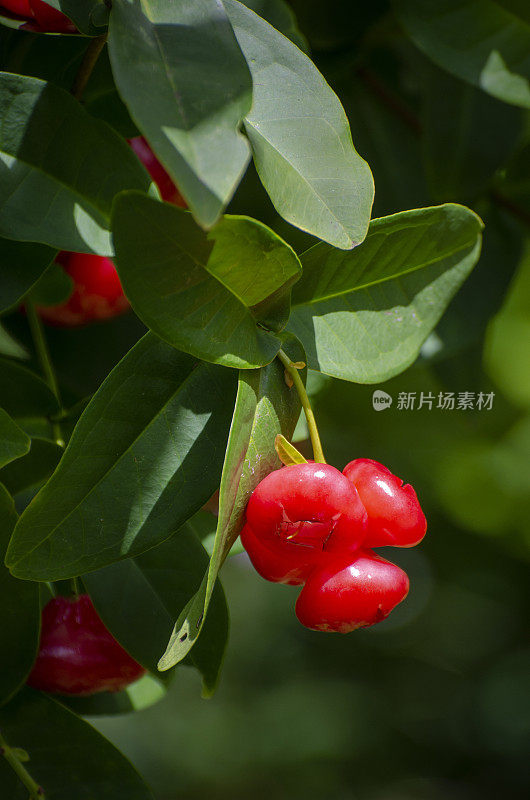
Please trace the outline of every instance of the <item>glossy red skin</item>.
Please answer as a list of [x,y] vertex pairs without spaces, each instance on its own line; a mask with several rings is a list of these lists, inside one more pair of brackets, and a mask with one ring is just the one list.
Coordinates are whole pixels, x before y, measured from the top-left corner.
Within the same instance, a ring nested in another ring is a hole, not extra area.
[[356,551],[366,535],[367,516],[355,488],[336,468],[326,464],[305,463],[280,468],[264,478],[251,495],[246,511],[246,522],[261,543],[280,555],[291,551],[292,547],[298,547],[301,557],[311,563],[316,555],[324,550]]
[[29,0],[29,5],[36,23],[41,30],[46,32],[69,33],[75,32],[76,28],[67,16],[60,11],[50,6],[42,0]]
[[355,486],[368,515],[368,533],[364,543],[368,547],[377,547],[390,545],[400,547],[412,547],[419,543],[426,534],[427,523],[414,490],[411,485],[403,485],[403,481],[393,474],[383,465],[370,459],[355,459],[344,468],[343,473]]
[[174,204],[183,208],[187,208],[187,204],[169,175],[154,154],[146,139],[142,135],[128,140],[129,144],[150,175],[157,186],[164,201]]
[[111,260],[107,258],[89,254],[73,253],[63,251],[57,256],[57,260],[74,281],[74,288],[68,300],[58,306],[39,307],[39,314],[45,322],[61,327],[77,327],[96,320],[104,320],[118,315],[129,309],[129,303],[125,296],[116,270]]
[[348,633],[358,628],[374,625],[387,617],[394,607],[406,597],[409,587],[408,575],[397,566],[368,550],[363,550],[354,559],[346,554],[329,555],[320,567],[314,570],[309,577],[297,600],[295,610],[301,624],[316,631]]
[[71,33],[76,32],[76,28],[68,17],[60,11],[50,6],[42,0],[2,0],[0,7],[10,12],[21,19],[26,19],[29,23],[27,27],[44,32]]
[[286,542],[280,553],[266,546],[257,538],[248,522],[241,531],[241,541],[256,571],[265,579],[269,581],[291,585],[299,585],[303,584],[315,562],[315,552],[311,549],[302,550],[298,545]]
[[5,9],[22,18],[30,18],[33,16],[29,1],[30,0],[3,0],[0,4],[0,8]]
[[104,691],[115,692],[121,690],[145,674],[146,670],[133,659],[112,636],[99,617],[88,595],[84,594],[76,598],[56,597],[43,608],[40,645],[36,661],[27,683],[34,688],[42,691],[66,695],[90,695]]

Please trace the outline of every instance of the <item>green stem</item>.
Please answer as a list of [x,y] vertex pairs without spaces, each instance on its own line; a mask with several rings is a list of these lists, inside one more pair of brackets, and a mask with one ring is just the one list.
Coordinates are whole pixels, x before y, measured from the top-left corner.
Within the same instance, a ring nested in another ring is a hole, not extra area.
[[79,581],[77,577],[72,577],[70,580],[71,585],[73,594],[77,597],[82,593],[81,586]]
[[286,371],[291,378],[298,394],[305,414],[312,444],[314,458],[317,463],[326,463],[320,439],[316,422],[304,384],[301,378],[297,367],[283,350],[279,349],[278,357],[284,366]]
[[[32,301],[28,300],[26,303],[26,312],[34,344],[45,379],[61,407],[61,402],[59,388],[48,347],[45,336],[41,320]],[[60,425],[58,421],[52,421],[52,429],[55,440],[58,445],[64,446],[64,442]]]
[[6,760],[24,786],[30,792],[30,800],[44,800],[45,796],[43,788],[36,783],[17,756],[16,750],[10,747],[0,732],[0,753]]
[[82,61],[73,83],[71,93],[77,100],[81,99],[89,79],[107,40],[107,34],[93,38],[86,50]]

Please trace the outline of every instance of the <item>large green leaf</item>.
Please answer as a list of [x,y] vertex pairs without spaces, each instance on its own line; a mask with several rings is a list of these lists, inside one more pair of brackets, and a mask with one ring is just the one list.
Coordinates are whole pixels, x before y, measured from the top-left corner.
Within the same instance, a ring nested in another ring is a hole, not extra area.
[[113,0],[109,38],[109,48],[114,76],[120,93],[138,127],[147,138],[161,161],[178,186],[197,220],[205,227],[213,225],[230,199],[242,176],[249,160],[249,145],[239,130],[241,120],[250,108],[252,100],[252,78],[222,5],[218,0],[181,0],[177,4],[165,0]]
[[309,58],[290,41],[252,11],[235,0],[225,0],[224,5],[251,70],[254,84],[253,105],[245,120],[245,129],[250,140],[258,173],[278,212],[290,223],[340,248],[350,249],[363,240],[367,232],[374,192],[372,175],[367,164],[357,153],[354,147],[347,118],[337,97]]
[[0,406],[6,410],[13,418],[36,417],[46,416],[59,410],[57,399],[47,384],[38,376],[26,368],[6,359],[0,359]]
[[37,281],[56,256],[56,251],[42,245],[32,243],[18,242],[0,237],[0,313],[17,304]]
[[3,655],[0,664],[0,706],[24,683],[33,662],[37,651],[40,625],[40,610],[38,585],[32,582],[22,581],[12,577],[3,564],[3,558],[13,529],[16,523],[17,517],[12,499],[6,489],[0,483],[0,603],[2,610],[2,624],[0,628],[0,649]]
[[152,334],[147,334],[112,371],[93,398],[78,422],[58,469],[22,515],[13,535],[7,558],[8,565],[16,576],[38,580],[52,580],[74,576],[138,554],[166,539],[211,496],[218,484],[235,391],[235,375],[231,370],[200,363],[168,346]]
[[361,383],[379,382],[399,373],[414,361],[422,344],[439,320],[446,307],[477,261],[480,253],[482,222],[473,212],[462,206],[447,204],[442,206],[408,211],[374,220],[364,243],[349,253],[340,252],[321,242],[302,255],[304,274],[293,295],[293,302],[300,305],[293,310],[288,327],[301,339],[306,350],[310,367],[332,376]]
[[111,204],[116,193],[127,188],[147,191],[150,185],[149,176],[127,144],[106,124],[89,116],[78,102],[67,92],[51,84],[37,79],[3,72],[0,76],[0,166],[2,173],[0,196],[0,236],[43,243],[62,249],[112,255],[109,228]]
[[400,20],[413,41],[430,58],[441,67],[501,100],[530,109],[530,19],[523,13],[515,13],[515,9],[503,8],[501,3],[490,0],[394,0],[394,6]]
[[12,461],[26,454],[30,448],[30,438],[11,418],[4,409],[0,408],[0,468]]
[[[88,724],[47,695],[26,688],[0,710],[0,729],[7,744],[12,748],[21,748],[30,758],[23,765],[35,783],[41,786],[43,795],[48,800],[131,800],[153,800],[153,796],[129,761],[107,740]],[[0,758],[0,792],[6,800],[28,800],[28,790],[4,758]]]
[[[135,558],[113,564],[84,576],[84,581],[100,615],[111,632],[137,661],[156,675],[158,661],[168,641],[174,622],[200,583],[208,564],[207,554],[187,523],[166,542]],[[226,645],[228,633],[228,611],[222,588],[218,582],[214,591],[208,617],[200,639],[190,655],[191,661],[203,674],[205,694],[210,694],[215,688]],[[170,678],[173,673],[164,673],[164,679]]]
[[278,331],[286,324],[289,312],[290,287],[299,277],[301,268],[294,251],[265,225],[245,217],[225,216],[209,235],[204,233],[194,222],[190,214],[169,204],[161,204],[138,193],[124,193],[116,200],[113,216],[113,226],[117,268],[126,293],[134,309],[143,322],[174,347],[211,362],[233,367],[252,368],[271,362],[279,348],[279,338],[256,326],[259,320]]
[[[274,445],[276,435],[280,433],[290,440],[300,412],[299,399],[294,388],[288,388],[285,380],[284,369],[278,359],[261,370],[240,372],[237,396],[224,463],[219,496],[219,515],[215,543],[208,570],[196,592],[177,619],[166,650],[159,663],[160,670],[167,670],[183,659],[194,645],[198,638],[204,623],[219,571],[242,527],[244,511],[250,495],[259,482],[268,474],[281,466]],[[293,362],[303,360],[305,355],[299,342],[289,335],[283,345]]]
[[515,146],[520,134],[522,112],[518,108],[501,102],[487,94],[427,63],[424,91],[424,120],[422,141],[425,170],[432,196],[439,202],[467,198],[474,198],[484,192],[497,169],[503,165]]

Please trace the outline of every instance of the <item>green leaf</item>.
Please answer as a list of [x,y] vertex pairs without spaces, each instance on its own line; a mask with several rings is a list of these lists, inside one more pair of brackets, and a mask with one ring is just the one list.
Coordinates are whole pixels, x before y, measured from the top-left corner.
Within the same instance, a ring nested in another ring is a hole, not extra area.
[[442,206],[408,211],[374,220],[364,243],[351,252],[342,253],[322,243],[308,250],[302,257],[304,272],[292,300],[299,305],[293,311],[288,327],[301,339],[306,350],[310,367],[335,377],[360,383],[381,382],[402,371],[415,360],[424,341],[438,322],[443,312],[478,260],[481,244],[482,221],[471,211],[462,206],[447,204]]
[[286,38],[253,12],[234,0],[225,0],[224,5],[251,70],[254,84],[253,105],[245,120],[245,129],[252,146],[254,160],[261,180],[278,212],[290,223],[340,248],[350,249],[363,240],[367,231],[374,194],[373,180],[369,167],[354,149],[347,117],[337,97],[308,57]]
[[138,711],[148,708],[164,698],[166,694],[166,688],[162,682],[147,673],[141,678],[128,686],[124,690],[117,692],[102,692],[88,697],[68,696],[61,697],[61,703],[77,714],[84,716],[107,716]]
[[[153,800],[153,796],[129,761],[107,740],[88,724],[47,695],[25,688],[7,705],[0,709],[0,728],[9,746],[23,747],[30,759],[25,766],[34,781],[42,787],[45,799],[53,800]],[[0,785],[2,796],[11,800],[28,800],[28,791],[3,757],[0,761]]]
[[31,440],[31,447],[27,455],[7,465],[0,470],[0,480],[8,489],[14,495],[27,489],[38,487],[49,478],[57,466],[64,451],[56,442],[46,438],[34,437]]
[[38,644],[40,624],[40,610],[38,585],[32,582],[18,580],[12,577],[3,564],[3,558],[13,529],[16,523],[17,516],[12,499],[6,489],[0,483],[0,602],[2,610],[2,624],[0,628],[0,648],[3,655],[0,670],[0,706],[25,682],[36,655]]
[[275,447],[279,460],[285,465],[292,465],[296,464],[307,463],[307,459],[282,435],[278,434],[275,439]]
[[112,371],[94,396],[79,420],[58,469],[20,518],[9,549],[7,564],[17,576],[39,580],[53,580],[74,576],[138,554],[168,538],[211,496],[218,484],[235,391],[235,375],[231,370],[200,363],[168,346],[152,334],[147,334]]
[[47,4],[61,11],[73,21],[80,32],[88,36],[95,36],[103,34],[105,28],[108,23],[109,10],[105,0],[45,0]]
[[37,417],[46,416],[57,412],[59,408],[57,400],[50,388],[39,376],[22,366],[0,357],[0,405],[14,419],[29,417]]
[[[187,522],[171,539],[135,558],[114,564],[84,576],[84,582],[104,623],[127,651],[142,665],[156,674],[158,660],[166,645],[175,620],[195,591],[208,565],[207,554]],[[217,584],[201,638],[191,654],[191,661],[203,674],[205,692],[210,693],[215,689],[226,645],[228,633],[228,611],[221,585]],[[170,679],[174,674],[166,673],[163,678]]]
[[205,227],[213,225],[230,199],[246,168],[249,158],[249,145],[238,129],[252,102],[252,82],[250,73],[221,3],[216,0],[181,0],[176,4],[164,0],[113,0],[109,38],[109,49],[113,71],[118,89],[134,120],[179,188],[198,222]]
[[269,23],[276,29],[289,39],[304,52],[308,52],[309,47],[306,39],[299,29],[294,12],[285,0],[242,0],[242,4],[249,8]]
[[71,296],[74,285],[74,281],[57,262],[53,262],[45,271],[41,277],[31,290],[31,301],[38,306],[53,306],[64,302]]
[[[159,669],[167,670],[182,660],[195,645],[204,623],[219,571],[242,528],[245,508],[252,491],[267,474],[281,466],[275,448],[275,437],[280,433],[291,439],[300,411],[300,402],[294,388],[288,388],[285,382],[284,367],[276,360],[261,370],[240,372],[237,396],[224,463],[220,489],[219,512],[215,544],[208,569],[199,588],[177,619],[166,650],[159,662]],[[299,342],[293,337],[287,337],[283,345],[292,361],[305,360],[305,355]]]
[[281,345],[277,337],[257,327],[258,320],[277,330],[285,325],[289,312],[290,288],[300,275],[300,264],[293,250],[268,227],[250,218],[226,216],[209,234],[205,234],[194,222],[190,214],[169,204],[162,204],[136,193],[124,193],[117,198],[112,215],[117,268],[126,293],[134,309],[143,322],[174,347],[211,362],[233,367],[252,368],[271,362]]
[[519,109],[503,103],[427,63],[425,73],[424,97],[423,152],[425,170],[432,196],[438,201],[444,201],[476,197],[484,192],[497,169],[502,166],[514,148],[520,133],[522,115]]
[[[0,356],[6,356],[10,358],[27,359],[29,358],[29,353],[15,338],[10,335],[4,327],[0,323]],[[0,373],[2,366],[2,359],[0,359]]]
[[8,239],[0,238],[0,313],[19,303],[24,296],[37,281],[56,256],[56,251],[42,245],[31,243],[13,241]]
[[[378,217],[404,209],[421,207],[431,202],[426,185],[421,159],[419,136],[414,116],[396,114],[394,106],[381,101],[379,90],[390,82],[396,69],[394,60],[390,60],[387,71],[376,72],[375,67],[381,67],[377,61],[373,69],[367,68],[365,72],[357,66],[356,51],[353,51],[345,65],[341,65],[335,78],[334,83],[350,118],[355,120],[355,142],[369,163],[377,189],[373,212]],[[402,47],[402,42],[398,39],[398,45]]]
[[1,407],[0,410],[0,468],[12,461],[22,456],[28,452],[30,448],[30,438],[11,418]]
[[528,15],[516,13],[491,0],[394,0],[394,6],[400,20],[414,43],[430,58],[442,68],[476,86],[503,101],[526,108],[530,108],[530,22]]
[[41,242],[60,249],[109,255],[113,254],[108,227],[112,202],[116,193],[127,188],[147,191],[150,185],[149,176],[127,144],[106,124],[89,116],[78,102],[67,92],[49,83],[33,78],[4,73],[0,73],[0,162],[3,173],[0,192],[0,235],[23,240]]
[[[493,206],[482,213],[485,226],[482,251],[478,264],[457,294],[436,328],[435,335],[439,349],[433,355],[433,360],[438,361],[442,358],[452,356],[473,345],[482,347],[482,339],[491,319],[502,305],[509,285],[521,258],[523,233],[517,219]],[[513,350],[516,343],[512,342],[510,346]]]

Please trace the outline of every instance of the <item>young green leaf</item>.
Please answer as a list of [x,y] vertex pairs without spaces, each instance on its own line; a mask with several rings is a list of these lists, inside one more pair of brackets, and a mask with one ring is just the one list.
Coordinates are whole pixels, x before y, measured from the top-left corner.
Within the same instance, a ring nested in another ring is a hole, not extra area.
[[148,191],[150,184],[149,176],[127,144],[106,124],[91,117],[69,93],[49,83],[34,78],[2,72],[0,76],[0,163],[3,173],[0,191],[0,235],[10,238],[44,243],[60,249],[112,255],[109,228],[110,213],[113,197],[120,191],[128,188]]
[[340,252],[321,242],[302,255],[303,278],[295,288],[293,301],[296,305],[288,326],[304,343],[310,367],[332,376],[361,383],[379,382],[399,373],[413,362],[426,338],[438,322],[443,312],[476,263],[480,254],[482,222],[473,212],[462,206],[447,204],[442,206],[408,211],[373,220],[366,241],[349,253]]
[[[284,368],[276,359],[272,364],[258,371],[240,371],[237,396],[221,479],[218,522],[215,543],[209,566],[201,584],[176,621],[167,649],[159,662],[159,669],[167,670],[182,660],[193,647],[198,638],[204,623],[219,571],[242,527],[245,508],[252,491],[265,476],[282,465],[275,451],[275,438],[280,432],[287,438],[291,438],[300,410],[300,403],[294,388],[288,388],[284,376]],[[282,346],[293,361],[305,360],[303,349],[294,337],[288,337]]]
[[31,442],[29,437],[11,418],[4,409],[0,408],[0,468],[24,455],[29,451]]
[[430,58],[441,67],[503,101],[526,108],[530,108],[530,19],[524,12],[524,3],[517,7],[503,8],[502,3],[491,0],[394,0],[394,7],[399,18],[412,40]]
[[[84,576],[84,582],[104,623],[127,651],[141,664],[156,675],[160,654],[165,648],[175,620],[201,580],[208,563],[208,555],[186,522],[183,527],[167,541],[135,558],[113,564]],[[217,583],[210,607],[210,612],[200,639],[190,655],[191,662],[203,673],[205,692],[211,693],[215,688],[226,645],[228,633],[228,611],[223,591]],[[164,683],[172,677],[172,673],[163,673]]]
[[0,313],[19,303],[52,262],[57,252],[43,245],[31,243],[13,241],[5,238],[0,238]]
[[224,5],[251,70],[254,84],[253,105],[245,120],[245,129],[251,143],[255,163],[262,182],[278,212],[289,222],[339,248],[350,249],[363,240],[367,231],[374,194],[373,179],[368,165],[355,151],[347,118],[337,97],[310,59],[289,40],[249,9],[235,0],[224,0]]
[[292,465],[296,464],[307,463],[307,459],[282,435],[278,434],[275,439],[275,449],[279,459],[285,465]]
[[214,224],[230,199],[246,168],[250,156],[248,143],[239,130],[241,120],[250,108],[252,100],[252,78],[222,5],[215,0],[181,0],[176,4],[165,0],[113,0],[109,33],[109,50],[116,83],[132,117],[177,185],[198,222],[207,228]]
[[152,334],[147,334],[110,373],[83,413],[56,472],[22,515],[15,531],[7,558],[8,565],[17,576],[39,580],[52,580],[74,576],[138,554],[166,539],[211,496],[218,485],[235,392],[236,376],[231,370],[200,363],[168,346]]
[[[154,800],[152,794],[128,760],[107,740],[90,725],[68,710],[60,703],[45,694],[26,688],[0,710],[0,730],[7,745],[23,748],[30,757],[25,766],[33,782],[42,788],[42,796],[51,800],[72,800],[94,798],[98,800]],[[15,800],[27,800],[28,790],[4,758],[0,756],[0,790],[3,797]]]
[[0,602],[2,610],[2,624],[0,628],[0,648],[3,655],[0,670],[0,706],[23,684],[32,665],[37,652],[40,624],[40,610],[38,585],[32,582],[17,580],[11,576],[2,561],[13,529],[17,520],[17,516],[12,498],[4,487],[0,484]]
[[152,330],[175,347],[205,360],[233,367],[252,368],[271,362],[281,344],[277,337],[257,326],[258,321],[275,330],[282,329],[288,319],[291,286],[300,277],[301,269],[296,253],[267,226],[249,218],[226,216],[209,234],[205,234],[194,222],[190,214],[169,204],[161,204],[138,193],[124,193],[115,200],[113,226],[117,268],[126,293],[136,313]]

